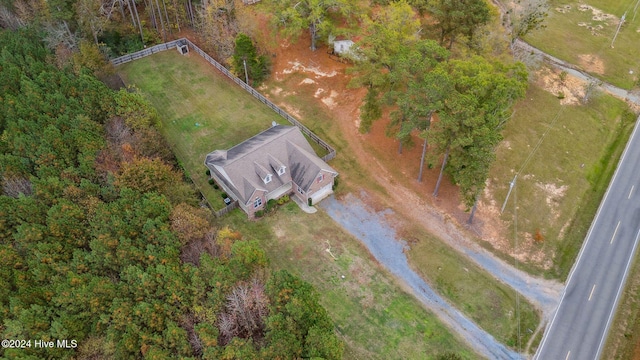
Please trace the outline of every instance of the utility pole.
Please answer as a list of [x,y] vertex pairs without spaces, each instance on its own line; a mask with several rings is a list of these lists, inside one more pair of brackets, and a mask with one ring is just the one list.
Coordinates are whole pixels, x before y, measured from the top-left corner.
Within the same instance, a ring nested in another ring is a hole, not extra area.
[[502,207],[501,209],[501,213],[503,213],[507,203],[510,195],[515,185],[517,178],[518,175],[516,174],[513,179],[510,183],[508,192]]
[[249,85],[248,82],[248,74],[247,69],[246,58],[243,58],[244,69],[245,75],[245,82],[248,86]]
[[614,43],[619,32],[623,23],[624,23],[626,16],[626,11],[621,18],[615,34],[611,44],[611,48],[614,48]]

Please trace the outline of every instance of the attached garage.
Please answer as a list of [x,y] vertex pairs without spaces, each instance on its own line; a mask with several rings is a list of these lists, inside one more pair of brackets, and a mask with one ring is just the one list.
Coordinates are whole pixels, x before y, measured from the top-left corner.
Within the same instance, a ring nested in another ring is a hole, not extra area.
[[317,191],[310,196],[312,200],[312,204],[316,204],[326,197],[330,195],[333,191],[332,186],[333,188],[333,183],[328,184]]

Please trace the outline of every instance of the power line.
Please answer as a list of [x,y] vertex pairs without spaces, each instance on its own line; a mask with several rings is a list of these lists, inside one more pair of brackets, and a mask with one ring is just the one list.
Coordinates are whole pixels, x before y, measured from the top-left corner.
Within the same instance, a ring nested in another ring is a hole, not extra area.
[[565,107],[561,107],[557,113],[547,129],[540,138],[537,143],[527,157],[520,168],[516,173],[513,179],[510,184],[510,187],[502,207],[501,209],[501,213],[504,211],[510,195],[515,186],[518,175],[522,173],[522,172],[526,166],[530,161],[541,145],[544,139],[553,127],[559,118]]

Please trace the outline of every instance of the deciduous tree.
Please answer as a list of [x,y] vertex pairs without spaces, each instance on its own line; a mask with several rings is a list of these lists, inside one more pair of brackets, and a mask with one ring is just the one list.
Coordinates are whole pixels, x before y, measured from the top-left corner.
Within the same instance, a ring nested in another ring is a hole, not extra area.
[[331,15],[338,14],[347,17],[354,14],[356,2],[349,0],[278,0],[273,2],[275,9],[275,20],[277,25],[283,28],[285,33],[289,36],[298,36],[304,30],[309,29],[312,51],[316,51],[316,41],[320,38],[326,38],[331,32],[335,25]]

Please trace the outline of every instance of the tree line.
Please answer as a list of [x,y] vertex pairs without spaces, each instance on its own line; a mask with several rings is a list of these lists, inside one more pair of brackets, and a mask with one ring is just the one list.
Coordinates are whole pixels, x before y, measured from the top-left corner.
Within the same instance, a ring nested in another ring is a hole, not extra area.
[[[469,210],[473,209],[485,185],[489,169],[495,158],[495,148],[502,139],[501,131],[511,115],[511,106],[526,93],[528,76],[524,65],[511,59],[495,56],[486,43],[488,34],[500,30],[487,28],[496,17],[485,0],[379,0],[371,1],[372,8],[357,7],[358,2],[335,0],[274,1],[274,22],[288,35],[298,35],[308,30],[312,51],[316,48],[315,41],[331,35],[357,36],[353,66],[348,70],[354,77],[348,86],[367,88],[360,111],[360,132],[368,132],[374,122],[388,112],[390,119],[386,134],[398,140],[398,152],[402,153],[403,146],[412,146],[414,135],[422,139],[422,151],[418,181],[422,181],[425,162],[431,167],[440,162],[440,173],[432,195],[437,197],[444,172],[459,186],[463,203]],[[503,20],[506,29],[502,41],[505,52],[514,40],[543,26],[546,8],[539,0],[524,1],[516,10],[508,12]],[[469,222],[473,220],[473,210]]]
[[285,271],[270,271],[266,254],[255,241],[246,240],[233,229],[212,227],[210,210],[200,207],[193,188],[186,183],[169,148],[158,131],[158,114],[140,94],[131,90],[111,91],[86,68],[72,63],[62,69],[55,66],[52,54],[39,39],[36,30],[0,31],[0,184],[0,333],[3,339],[77,340],[76,349],[46,348],[0,349],[3,358],[71,358],[164,359],[168,358],[239,359],[341,358],[344,344],[335,336],[333,325],[312,286]]

